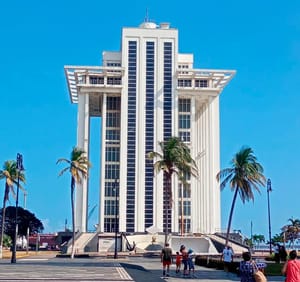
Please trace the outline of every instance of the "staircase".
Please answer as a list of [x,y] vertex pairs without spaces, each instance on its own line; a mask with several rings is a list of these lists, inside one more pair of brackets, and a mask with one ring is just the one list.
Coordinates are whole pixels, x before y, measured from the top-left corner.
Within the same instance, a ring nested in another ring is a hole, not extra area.
[[[223,253],[222,252],[225,246],[226,239],[222,237],[215,234],[211,234],[207,235],[211,240],[219,253]],[[244,252],[249,251],[249,249],[245,246],[236,242],[235,242],[231,240],[230,239],[228,244],[232,249],[235,255],[236,254],[241,254]]]
[[[97,234],[98,233],[81,233],[80,235],[75,238],[75,245],[74,243],[75,250],[75,254],[85,253],[85,248],[88,244]],[[69,240],[68,246],[67,253],[71,253],[72,251],[72,239]]]

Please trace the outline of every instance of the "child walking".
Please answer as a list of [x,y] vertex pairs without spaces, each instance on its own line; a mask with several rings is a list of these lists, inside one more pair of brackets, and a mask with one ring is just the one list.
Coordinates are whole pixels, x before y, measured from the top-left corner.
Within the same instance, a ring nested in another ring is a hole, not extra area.
[[182,260],[182,257],[179,252],[176,252],[176,273],[180,273],[181,264]]
[[195,270],[194,264],[193,261],[193,251],[194,250],[190,249],[188,251],[188,259],[189,275],[193,274],[191,275],[194,276]]

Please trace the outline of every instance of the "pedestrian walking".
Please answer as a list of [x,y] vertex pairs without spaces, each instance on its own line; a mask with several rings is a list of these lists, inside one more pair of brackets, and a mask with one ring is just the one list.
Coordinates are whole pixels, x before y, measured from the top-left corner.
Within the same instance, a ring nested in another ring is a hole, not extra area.
[[297,258],[297,252],[294,250],[292,250],[289,254],[289,260],[286,262],[285,263],[282,269],[282,274],[286,276],[285,282],[296,282],[300,281],[300,262]]
[[274,259],[276,263],[280,263],[280,256],[279,252],[280,248],[280,244],[277,243],[274,247]]
[[223,251],[221,256],[221,260],[223,260],[224,266],[224,270],[225,272],[229,272],[229,270],[233,261],[233,253],[232,249],[228,246],[225,246],[224,250]]
[[172,262],[172,250],[169,246],[169,243],[166,243],[164,248],[162,249],[161,254],[161,261],[163,265],[163,277],[169,276],[170,268],[170,266]]
[[180,253],[178,252],[176,252],[176,273],[180,273],[181,265],[182,261],[182,257]]
[[239,270],[240,280],[242,282],[255,282],[254,274],[256,270],[255,264],[252,261],[250,252],[244,252],[242,255],[243,259],[244,260],[240,262]]
[[180,250],[180,251],[182,255],[182,262],[184,266],[183,271],[183,276],[187,276],[188,274],[188,253],[185,246],[183,245],[181,245]]
[[190,276],[192,273],[193,277],[195,273],[195,267],[193,261],[193,251],[194,250],[190,249],[188,251],[188,272]]

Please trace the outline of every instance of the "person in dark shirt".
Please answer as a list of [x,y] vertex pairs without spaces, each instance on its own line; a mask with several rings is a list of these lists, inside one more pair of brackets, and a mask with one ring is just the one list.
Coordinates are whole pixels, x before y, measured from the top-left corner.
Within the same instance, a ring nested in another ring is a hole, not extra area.
[[243,259],[240,263],[239,269],[240,279],[241,282],[255,282],[254,274],[256,270],[255,267],[255,266],[251,259],[251,254],[248,252],[244,252],[242,255]]
[[163,265],[163,276],[169,276],[170,264],[171,266],[172,260],[172,250],[169,246],[169,243],[166,243],[164,248],[162,249],[161,254],[161,261]]

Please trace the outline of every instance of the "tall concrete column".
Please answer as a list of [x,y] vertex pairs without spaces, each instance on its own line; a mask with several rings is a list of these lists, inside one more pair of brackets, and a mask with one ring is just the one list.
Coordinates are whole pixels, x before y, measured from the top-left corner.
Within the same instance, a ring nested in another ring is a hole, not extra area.
[[[83,94],[81,93],[78,97],[78,116],[77,139],[77,146],[85,151],[89,158],[89,136],[90,126],[89,103],[89,94]],[[88,179],[83,178],[81,184],[77,184],[76,188],[75,211],[75,231],[86,232],[87,228],[88,201]]]
[[221,225],[220,220],[220,188],[216,178],[217,173],[220,171],[220,138],[219,111],[219,96],[215,97],[210,97],[209,102],[209,129],[210,149],[209,153],[210,157],[209,165],[210,167],[209,171],[210,175],[209,178],[209,185],[211,193],[209,195],[209,200],[210,204],[209,209],[209,214],[212,215],[209,228],[210,232],[213,233],[219,230]]

